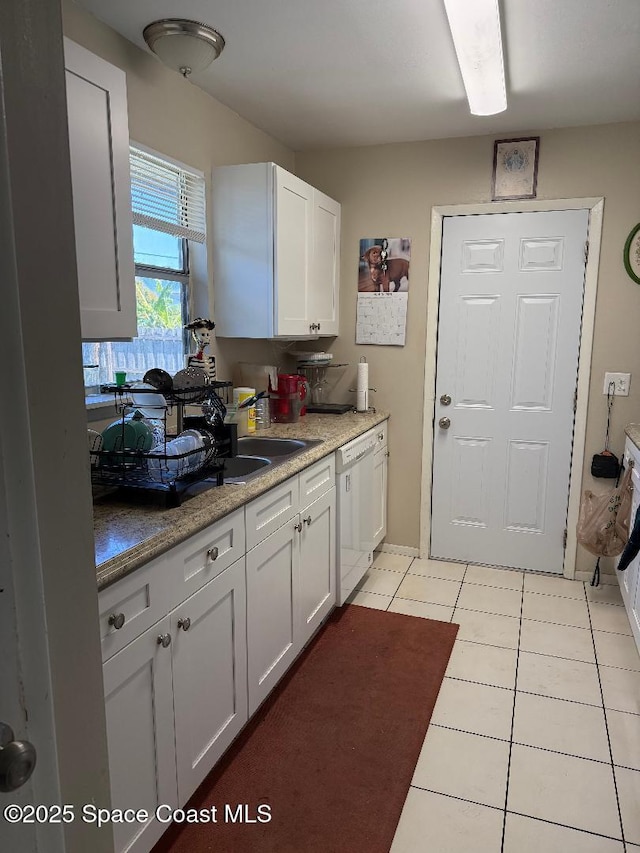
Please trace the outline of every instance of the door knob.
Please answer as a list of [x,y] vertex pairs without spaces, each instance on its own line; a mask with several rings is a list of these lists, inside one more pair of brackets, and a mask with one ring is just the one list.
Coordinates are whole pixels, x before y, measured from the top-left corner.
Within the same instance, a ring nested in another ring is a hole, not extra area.
[[191,621],[189,617],[187,617],[178,619],[178,627],[182,628],[183,631],[188,631],[191,625]]
[[447,406],[451,404],[451,397],[447,394],[442,394],[440,398],[440,402],[443,406]]
[[445,429],[449,429],[451,422],[449,418],[447,417],[442,417],[444,418],[440,418],[439,423],[440,428]]
[[25,784],[31,776],[36,764],[36,749],[29,741],[18,741],[14,739],[14,733],[10,726],[0,721],[0,792],[11,792]]
[[157,644],[165,648],[169,647],[171,643],[171,634],[160,634],[157,639]]

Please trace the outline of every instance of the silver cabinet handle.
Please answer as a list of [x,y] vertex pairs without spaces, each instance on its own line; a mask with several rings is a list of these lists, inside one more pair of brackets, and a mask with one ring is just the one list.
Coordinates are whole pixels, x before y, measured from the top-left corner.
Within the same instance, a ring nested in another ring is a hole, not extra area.
[[116,630],[120,630],[124,626],[126,619],[125,615],[122,613],[112,613],[108,619],[108,624]]
[[171,643],[171,634],[160,634],[157,639],[157,644],[165,648],[169,647]]
[[451,404],[452,401],[450,396],[447,394],[443,394],[440,398],[440,402],[443,406],[447,406]]
[[387,459],[390,455],[390,451],[387,450],[385,456],[386,454]]
[[7,724],[0,721],[0,792],[10,792],[16,790],[26,783],[31,776],[35,767],[37,758],[35,747],[28,741],[15,740],[13,729]]
[[299,533],[302,531],[303,527],[304,526],[300,523],[298,523],[294,525],[294,530]]
[[382,432],[378,433],[377,437],[379,441],[383,441],[384,439],[384,434],[385,433]]
[[189,617],[180,618],[177,623],[179,628],[182,628],[183,631],[188,631],[191,625],[191,621]]
[[207,556],[208,560],[213,561],[214,561],[218,558],[219,554],[219,550],[217,546],[215,546],[207,550]]
[[310,526],[312,521],[312,517],[310,515],[303,519],[303,523],[308,525],[309,526]]
[[440,428],[445,429],[445,430],[450,428],[451,422],[449,418],[447,417],[442,417],[444,418],[440,418],[439,423]]
[[319,322],[316,326],[317,331],[320,331],[321,327],[321,325]]

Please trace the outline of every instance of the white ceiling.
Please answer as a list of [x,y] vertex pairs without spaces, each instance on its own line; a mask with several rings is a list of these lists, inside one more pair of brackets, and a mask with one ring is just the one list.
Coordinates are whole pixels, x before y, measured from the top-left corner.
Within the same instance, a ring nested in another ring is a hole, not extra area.
[[475,117],[469,112],[441,0],[134,0],[78,0],[85,8],[146,51],[142,30],[151,21],[166,17],[185,17],[208,24],[223,34],[227,44],[219,59],[192,81],[223,103],[294,150],[360,145],[486,134],[529,132],[548,128],[625,121],[640,119],[640,0],[501,0],[507,83],[508,111],[493,117]]

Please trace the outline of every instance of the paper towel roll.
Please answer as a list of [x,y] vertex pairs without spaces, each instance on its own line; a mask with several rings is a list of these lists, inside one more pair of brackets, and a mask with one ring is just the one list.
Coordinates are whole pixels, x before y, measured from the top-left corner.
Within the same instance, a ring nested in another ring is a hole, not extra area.
[[361,361],[358,363],[357,384],[357,403],[356,407],[358,412],[364,412],[368,410],[368,392],[369,388],[368,365],[367,361]]

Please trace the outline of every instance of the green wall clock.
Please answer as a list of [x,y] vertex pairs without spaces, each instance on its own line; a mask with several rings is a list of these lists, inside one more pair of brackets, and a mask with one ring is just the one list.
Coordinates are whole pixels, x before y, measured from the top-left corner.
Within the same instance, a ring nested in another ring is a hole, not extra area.
[[628,274],[636,283],[640,284],[640,222],[632,230],[627,239],[624,248],[623,256],[625,268]]

